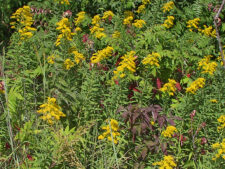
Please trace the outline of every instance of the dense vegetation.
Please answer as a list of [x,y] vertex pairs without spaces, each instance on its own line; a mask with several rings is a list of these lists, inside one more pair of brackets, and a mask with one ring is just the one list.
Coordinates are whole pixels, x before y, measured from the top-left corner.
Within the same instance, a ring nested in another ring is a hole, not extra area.
[[[7,1],[11,6],[2,6],[1,11],[5,16],[5,23],[9,26],[1,30],[13,31],[7,46],[3,48],[0,59],[0,168],[97,168],[133,168],[188,169],[195,168],[200,169],[225,168],[225,85],[223,59],[220,52],[218,42],[218,33],[220,33],[222,48],[225,44],[225,28],[223,10],[217,19],[218,32],[215,28],[213,20],[223,1],[207,0],[170,1],[160,0],[41,0],[39,1],[18,1],[21,7],[10,12],[14,7],[12,1]],[[0,32],[2,39],[7,39],[5,32]]]

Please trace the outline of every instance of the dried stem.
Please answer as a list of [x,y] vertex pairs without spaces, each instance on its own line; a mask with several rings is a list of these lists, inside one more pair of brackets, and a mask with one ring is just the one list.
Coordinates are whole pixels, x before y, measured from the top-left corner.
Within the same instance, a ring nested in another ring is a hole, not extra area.
[[221,55],[223,63],[223,67],[225,68],[225,61],[223,51],[220,37],[218,28],[217,23],[218,17],[219,19],[219,14],[220,14],[224,6],[225,2],[225,0],[223,0],[223,1],[217,13],[214,18],[214,23],[216,31],[216,36],[219,46],[219,48]]

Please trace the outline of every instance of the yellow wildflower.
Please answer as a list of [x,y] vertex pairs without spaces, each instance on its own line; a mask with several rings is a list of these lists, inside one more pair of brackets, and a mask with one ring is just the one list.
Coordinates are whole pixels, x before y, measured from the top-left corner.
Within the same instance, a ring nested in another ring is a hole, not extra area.
[[106,34],[102,32],[96,32],[95,35],[96,38],[100,39],[107,36],[106,35]]
[[133,73],[134,72],[136,71],[136,65],[135,63],[136,57],[134,56],[136,52],[135,51],[131,51],[129,52],[120,58],[123,60],[120,62],[118,67],[117,68],[114,72],[114,76],[113,79],[114,80],[120,77],[121,78],[125,77],[126,74],[124,73],[126,69],[127,70]]
[[112,136],[113,138],[114,144],[117,144],[119,139],[117,136],[120,136],[120,133],[118,132],[119,128],[118,121],[117,121],[113,119],[111,119],[110,122],[111,123],[106,126],[100,127],[104,130],[106,130],[103,134],[98,136],[98,139],[101,140],[102,140],[107,137],[108,141],[112,141]]
[[[21,8],[17,9],[17,11],[11,15],[13,16],[9,17],[12,19],[16,19],[17,22],[19,22],[19,28],[18,32],[20,33],[20,38],[21,40],[25,40],[31,38],[33,35],[34,34],[30,31],[36,31],[36,28],[31,27],[32,23],[33,25],[33,20],[31,10],[29,6],[24,6]],[[16,22],[10,22],[11,28],[15,29],[16,27]]]
[[218,103],[219,102],[215,99],[211,99],[210,102],[214,103]]
[[173,20],[174,22],[174,17],[172,16],[167,16],[167,18],[164,22],[163,26],[167,28],[170,28],[174,25]]
[[133,19],[133,16],[129,16],[127,17],[123,20],[123,24],[126,25],[132,24],[131,23]]
[[191,83],[191,85],[187,88],[186,89],[187,94],[188,92],[194,94],[196,94],[196,92],[199,88],[203,88],[205,84],[205,79],[203,78],[198,78],[198,79]]
[[194,27],[194,29],[198,29],[199,21],[200,23],[200,18],[196,18],[192,20],[189,20],[187,23],[187,29],[188,27],[190,32],[191,31],[192,32]]
[[76,64],[78,64],[83,60],[85,60],[85,56],[84,58],[83,54],[79,53],[79,52],[75,50],[71,52],[74,56],[74,61],[75,59]]
[[221,115],[217,120],[220,124],[221,122],[221,126],[218,126],[217,129],[220,130],[225,128],[225,115]]
[[61,116],[62,117],[63,117],[67,116],[61,111],[61,107],[56,104],[56,100],[57,99],[48,97],[48,102],[43,104],[40,106],[40,110],[36,111],[39,113],[43,114],[43,117],[42,115],[41,119],[46,120],[47,120],[49,124],[53,124],[54,122],[54,120],[59,120]]
[[99,24],[100,20],[101,22],[101,17],[99,15],[95,15],[92,20],[92,24],[94,25]]
[[160,167],[158,168],[163,169],[172,169],[176,167],[177,166],[175,162],[174,163],[174,158],[170,155],[166,156],[164,156],[164,159],[159,162],[156,162],[152,164],[154,166],[159,165]]
[[134,26],[138,28],[142,28],[144,24],[145,25],[146,24],[144,20],[135,20],[133,24]]
[[64,38],[69,41],[73,40],[72,39],[72,36],[76,33],[72,33],[71,30],[70,24],[68,18],[63,18],[58,22],[56,24],[58,27],[55,29],[60,31],[60,34],[59,34],[55,43],[56,46],[60,45],[62,39]]
[[112,35],[112,39],[113,37],[115,39],[120,37],[120,32],[119,31],[115,31]]
[[75,32],[79,32],[82,31],[80,27],[76,27],[75,30]]
[[102,19],[106,19],[110,17],[113,17],[114,15],[112,11],[108,11],[104,12]]
[[165,84],[164,85],[160,90],[161,91],[164,93],[166,92],[170,95],[173,96],[175,91],[176,91],[176,81],[173,79],[169,79],[169,82]]
[[146,5],[151,2],[149,1],[151,0],[142,0],[142,4]]
[[208,26],[204,25],[204,29],[200,31],[202,32],[200,33],[202,33],[207,36],[216,37],[216,32],[215,28],[214,30],[212,26],[206,27]]
[[73,66],[74,68],[74,61],[73,63],[70,59],[66,59],[64,62],[64,67],[65,65],[66,70],[70,70]]
[[216,153],[215,157],[213,157],[213,160],[215,160],[221,157],[224,159],[225,159],[225,139],[222,139],[224,140],[220,143],[218,143],[218,142],[212,145],[212,148],[217,150],[217,155]]
[[203,69],[202,73],[209,73],[210,75],[214,75],[212,74],[216,71],[217,63],[215,62],[210,62],[210,57],[212,57],[210,54],[209,56],[205,56],[204,58],[199,61],[198,65],[198,69]]
[[69,0],[54,0],[58,3],[63,4],[70,5],[70,4]]
[[85,17],[85,13],[86,12],[82,11],[80,12],[76,15],[78,17],[76,18],[75,18],[74,22],[77,27],[84,19]]
[[174,5],[174,2],[172,1],[169,2],[164,4],[164,5],[162,8],[164,14],[167,10],[168,12],[173,9]]
[[102,61],[104,59],[112,55],[114,49],[111,47],[109,46],[108,45],[105,49],[101,50],[96,53],[95,52],[91,58],[91,63],[98,63]]
[[165,129],[167,130],[165,130],[161,133],[164,137],[168,137],[171,138],[174,133],[178,131],[177,130],[176,127],[172,126],[169,126]]
[[55,56],[53,55],[49,56],[48,55],[47,62],[50,64],[54,64]]
[[152,52],[152,54],[150,54],[145,58],[142,60],[142,62],[144,65],[149,64],[152,66],[154,65],[158,67],[159,67],[159,59],[161,59],[161,58],[160,54]]
[[135,12],[139,13],[142,13],[145,9],[146,8],[145,5],[141,5],[137,8],[139,9]]

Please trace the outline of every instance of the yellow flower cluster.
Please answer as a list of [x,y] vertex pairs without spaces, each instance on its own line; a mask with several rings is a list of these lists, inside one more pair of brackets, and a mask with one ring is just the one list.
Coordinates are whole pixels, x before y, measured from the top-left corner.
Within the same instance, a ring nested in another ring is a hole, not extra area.
[[114,145],[115,144],[117,144],[119,139],[117,136],[120,136],[120,133],[118,132],[119,128],[118,121],[117,121],[113,119],[110,120],[110,125],[105,126],[101,127],[104,130],[106,130],[103,134],[98,136],[98,139],[101,140],[102,140],[107,137],[108,141],[112,141],[112,136],[113,138]]
[[162,8],[164,14],[167,10],[168,12],[173,9],[174,5],[174,2],[172,1],[165,3],[163,7]]
[[[18,31],[20,34],[20,39],[23,40],[31,38],[33,35],[34,34],[30,31],[36,31],[36,28],[31,27],[32,23],[33,25],[33,20],[31,12],[30,12],[31,10],[29,6],[24,6],[21,8],[17,9],[17,11],[11,15],[13,16],[9,17],[12,19],[16,19],[16,21],[20,23],[19,29]],[[15,29],[16,27],[16,22],[11,22],[10,24],[12,29]]]
[[218,126],[217,129],[220,130],[225,128],[225,115],[221,115],[217,120],[220,124],[221,122],[221,126]]
[[174,163],[174,158],[170,155],[166,156],[164,156],[164,159],[158,162],[153,163],[152,165],[154,166],[159,165],[160,166],[159,169],[172,169],[176,167],[177,166],[175,162]]
[[191,31],[192,33],[193,29],[197,29],[198,31],[198,27],[200,20],[200,18],[196,18],[192,20],[189,20],[187,23],[187,29],[188,27],[190,32]]
[[123,20],[123,24],[126,25],[130,25],[133,20],[133,16],[129,16],[127,17]]
[[85,60],[85,56],[84,58],[83,54],[79,53],[79,52],[75,50],[71,52],[74,56],[74,61],[75,59],[76,64],[78,64],[83,60]]
[[135,61],[136,57],[134,56],[136,52],[135,51],[131,51],[129,52],[120,58],[123,60],[120,62],[118,67],[117,68],[114,72],[114,75],[113,80],[115,80],[119,77],[121,78],[125,77],[125,73],[124,72],[126,69],[130,71],[131,72],[135,72],[136,70],[136,66]]
[[134,17],[134,13],[131,11],[125,11],[124,14],[125,18],[130,16]]
[[53,55],[49,56],[48,55],[47,62],[50,64],[54,64],[55,56]]
[[113,37],[115,39],[120,37],[120,32],[119,31],[115,31],[112,35],[112,39]]
[[215,28],[214,30],[212,26],[206,27],[208,26],[204,25],[204,29],[199,29],[200,32],[207,36],[216,37],[216,31]]
[[0,89],[0,93],[3,94],[5,94],[5,90]]
[[54,0],[58,3],[63,4],[70,5],[70,4],[69,0]]
[[174,17],[172,16],[167,16],[167,18],[164,22],[163,26],[167,28],[170,28],[174,25],[173,20],[174,22]]
[[152,66],[154,65],[158,67],[160,66],[159,63],[159,59],[161,59],[161,57],[159,53],[152,52],[152,54],[149,54],[147,57],[142,60],[142,62],[144,65],[149,64]]
[[169,95],[173,96],[175,91],[176,91],[176,81],[173,79],[169,79],[169,82],[163,85],[163,87],[159,90],[162,91],[164,94],[166,91]]
[[100,23],[101,19],[100,15],[95,15],[92,20],[92,24],[95,25]]
[[214,160],[215,160],[221,157],[225,160],[225,139],[222,139],[224,140],[220,143],[218,143],[218,142],[212,145],[213,150],[214,149],[217,149],[217,154],[215,155],[216,156],[211,159]]
[[192,81],[191,85],[187,88],[186,89],[187,94],[188,92],[194,94],[196,94],[196,92],[199,88],[203,88],[205,84],[205,79],[203,78],[200,78],[196,79],[193,83]]
[[100,17],[99,15],[95,15],[92,20],[92,24],[95,25],[91,28],[90,29],[91,34],[94,34],[96,38],[101,39],[102,37],[106,37],[106,35],[104,32],[103,34],[104,28],[101,28],[99,23],[100,23],[101,18]]
[[112,47],[108,46],[106,48],[101,50],[96,53],[95,52],[91,58],[91,63],[98,63],[104,59],[112,55],[114,49]]
[[146,6],[144,5],[141,5],[137,8],[139,9],[135,12],[140,13],[141,13],[145,10]]
[[66,70],[70,70],[73,66],[74,68],[74,61],[73,63],[70,59],[66,59],[64,62],[64,66]]
[[43,117],[42,115],[41,119],[46,120],[49,124],[53,124],[54,122],[54,120],[59,120],[61,116],[62,117],[63,117],[67,116],[61,111],[61,107],[56,104],[56,100],[57,99],[53,98],[48,97],[48,102],[43,104],[40,106],[40,110],[36,111],[39,113],[43,114]]
[[146,22],[143,20],[135,20],[133,24],[134,26],[138,28],[142,28],[144,24],[145,26]]
[[172,126],[169,126],[165,129],[167,130],[165,130],[160,134],[163,135],[165,137],[171,138],[175,131],[176,133],[177,131],[176,127]]
[[213,103],[217,103],[219,102],[215,99],[211,99],[210,102]]
[[77,18],[75,18],[74,22],[77,27],[81,22],[82,24],[82,22],[85,18],[85,13],[86,12],[83,11],[79,12],[77,15],[76,13]]
[[202,73],[210,73],[208,74],[213,75],[214,71],[215,72],[217,65],[217,63],[215,62],[210,62],[210,57],[212,57],[210,54],[209,56],[205,56],[204,58],[199,61],[198,65],[198,69],[202,69],[201,68],[203,69]]
[[55,28],[61,32],[58,36],[56,41],[55,44],[57,46],[61,44],[61,40],[64,38],[69,41],[73,40],[72,39],[72,36],[75,34],[71,32],[70,22],[69,22],[68,18],[63,18],[58,22],[55,24],[59,27]]
[[142,4],[146,5],[150,3],[150,0],[142,0]]
[[102,19],[106,19],[110,17],[113,17],[114,15],[112,11],[107,11],[103,13],[103,15]]

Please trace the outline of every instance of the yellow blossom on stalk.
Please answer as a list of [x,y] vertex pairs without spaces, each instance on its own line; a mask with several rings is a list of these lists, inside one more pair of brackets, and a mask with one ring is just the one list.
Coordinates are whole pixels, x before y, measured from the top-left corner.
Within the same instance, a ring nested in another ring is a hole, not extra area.
[[164,5],[162,8],[164,14],[167,10],[168,12],[173,9],[174,5],[174,2],[172,1],[169,2],[164,4]]
[[141,13],[145,10],[146,6],[144,5],[141,5],[137,8],[139,9],[135,12],[140,13]]
[[212,148],[216,150],[217,150],[217,154],[215,155],[216,156],[211,159],[214,160],[215,160],[221,157],[225,160],[225,139],[222,139],[224,140],[220,143],[218,143],[218,142],[212,145]]
[[214,30],[212,26],[206,27],[208,26],[204,25],[204,29],[200,31],[202,32],[200,33],[202,33],[207,36],[216,37],[216,32],[215,28]]
[[215,99],[211,99],[210,102],[214,103],[218,103],[219,102]]
[[112,35],[112,39],[113,37],[115,39],[120,37],[120,32],[119,31],[115,31]]
[[203,69],[202,73],[209,73],[210,75],[214,75],[212,74],[216,71],[217,63],[215,62],[210,62],[210,58],[213,56],[209,55],[207,56],[206,56],[202,59],[199,61],[198,65],[198,69]]
[[163,26],[167,28],[170,28],[174,25],[173,20],[174,22],[174,17],[172,16],[167,16],[167,18],[164,22]]
[[199,89],[204,87],[205,83],[205,79],[203,78],[200,78],[196,79],[193,83],[192,81],[191,85],[187,88],[186,89],[187,94],[188,92],[194,94],[196,94],[196,91]]
[[172,126],[169,126],[165,129],[167,130],[165,130],[160,134],[163,135],[165,137],[171,138],[174,133],[178,131],[177,130],[176,127]]
[[70,5],[70,4],[69,0],[54,0],[58,3],[63,4]]
[[134,26],[138,28],[142,28],[144,24],[145,25],[146,24],[144,20],[135,20],[133,24]]
[[135,51],[131,51],[129,52],[120,58],[123,60],[120,62],[118,67],[117,68],[114,72],[114,75],[113,80],[115,80],[119,78],[119,77],[121,78],[125,77],[126,74],[124,73],[126,69],[127,70],[133,73],[134,72],[136,72],[136,65],[135,63],[136,57],[134,56],[136,52]]
[[152,52],[152,54],[149,54],[147,57],[142,60],[142,63],[145,65],[150,64],[152,67],[154,65],[158,67],[160,66],[159,63],[159,59],[161,59],[161,57],[159,53]]
[[78,17],[76,18],[75,18],[74,22],[77,27],[84,19],[85,17],[85,13],[86,12],[82,11],[80,12],[76,15]]
[[64,62],[64,68],[65,66],[66,70],[70,70],[73,66],[74,68],[74,61],[73,63],[70,59],[66,59]]
[[103,134],[98,136],[98,139],[101,140],[102,140],[107,137],[108,141],[112,141],[112,136],[113,138],[114,144],[117,144],[119,139],[118,136],[120,136],[120,133],[118,132],[119,128],[118,121],[117,121],[113,119],[111,119],[110,122],[111,123],[106,126],[100,127],[104,130],[106,130]]
[[199,21],[200,23],[200,18],[196,18],[192,20],[189,20],[187,23],[187,29],[188,27],[190,32],[191,31],[192,32],[194,27],[194,29],[198,29]]
[[47,62],[50,64],[54,64],[55,56],[53,55],[47,57]]
[[100,39],[107,36],[106,35],[106,34],[102,32],[96,32],[95,35],[96,38]]
[[100,20],[101,22],[101,17],[99,15],[95,15],[92,20],[92,24],[94,25],[99,24]]
[[112,55],[114,49],[112,47],[108,46],[106,48],[101,50],[96,53],[95,52],[91,58],[91,63],[98,63],[104,59]]
[[66,115],[61,111],[61,107],[56,104],[56,100],[57,99],[53,98],[48,97],[48,99],[47,103],[45,103],[40,106],[40,110],[36,111],[39,113],[44,115],[41,116],[41,119],[46,120],[49,124],[53,124],[55,120],[60,120],[60,117],[65,117]]
[[164,159],[158,162],[153,163],[152,165],[154,166],[159,165],[160,166],[159,169],[172,169],[176,167],[177,166],[175,162],[174,163],[174,158],[170,155],[166,156],[164,156]]
[[75,59],[76,64],[78,64],[83,60],[85,60],[85,56],[84,58],[83,54],[79,53],[79,52],[75,50],[71,52],[74,56],[74,61]]
[[69,18],[63,18],[58,22],[56,24],[58,27],[55,29],[60,31],[60,34],[59,34],[55,43],[56,46],[60,45],[61,41],[63,38],[69,41],[73,40],[72,39],[72,36],[76,33],[72,33],[71,30],[70,23],[68,19]]
[[75,30],[75,32],[79,32],[82,31],[80,27],[76,27]]
[[142,2],[145,6],[146,5],[151,2],[150,1],[150,0],[142,0]]
[[1,89],[0,88],[0,93],[3,94],[5,93],[5,91]]
[[127,17],[123,20],[123,24],[126,25],[132,24],[131,23],[133,19],[133,16],[129,16]]
[[217,120],[220,124],[221,122],[221,126],[218,126],[217,129],[220,130],[225,128],[225,115],[221,115]]
[[91,29],[90,27],[91,34],[94,34],[96,38],[101,39],[99,38],[106,37],[106,35],[104,32],[103,34],[104,28],[101,28],[99,24],[94,25]]
[[113,17],[114,15],[112,11],[107,11],[103,13],[103,15],[102,19],[106,19],[110,17]]
[[169,82],[165,84],[164,84],[162,88],[160,88],[160,91],[164,92],[162,93],[167,93],[172,96],[173,96],[175,91],[176,91],[176,84],[177,82],[173,79],[169,79]]
[[17,9],[17,11],[11,15],[13,16],[9,17],[12,19],[16,19],[17,22],[11,22],[10,24],[12,29],[16,29],[17,23],[18,21],[19,25],[19,29],[18,31],[20,34],[20,38],[21,40],[25,40],[31,38],[33,35],[32,31],[36,31],[36,28],[31,27],[32,23],[33,25],[33,20],[31,10],[29,6],[24,6],[21,8]]
[[130,16],[134,17],[134,15],[132,11],[125,11],[124,14],[125,18],[129,17]]

